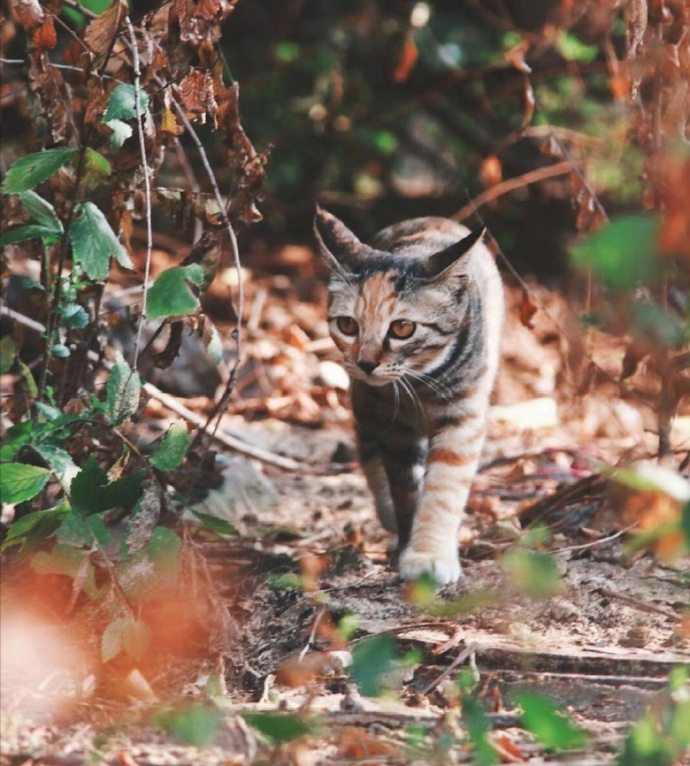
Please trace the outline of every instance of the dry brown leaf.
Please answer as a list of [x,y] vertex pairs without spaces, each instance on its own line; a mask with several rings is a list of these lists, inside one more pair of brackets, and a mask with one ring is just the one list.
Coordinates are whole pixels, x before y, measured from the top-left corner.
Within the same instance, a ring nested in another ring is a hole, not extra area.
[[394,756],[396,749],[393,744],[386,742],[364,730],[356,727],[347,727],[342,731],[337,745],[340,758],[362,759],[378,756]]
[[89,124],[100,125],[104,114],[108,104],[108,96],[103,87],[103,80],[93,77],[88,80],[87,87],[88,97],[86,100],[86,108],[84,118],[85,124]]
[[483,160],[479,172],[482,183],[487,187],[494,186],[502,181],[502,164],[496,155],[490,155]]
[[57,43],[57,37],[54,22],[53,15],[47,15],[44,21],[34,34],[34,45],[41,51],[51,50],[55,48]]
[[91,22],[86,29],[84,37],[85,42],[92,51],[100,55],[104,55],[110,50],[114,40],[120,29],[122,23],[129,10],[126,0],[115,0],[110,7]]
[[161,125],[161,130],[174,136],[179,136],[184,132],[184,128],[178,123],[174,113],[170,108],[165,108],[163,114]]
[[411,34],[409,32],[405,37],[399,55],[396,67],[393,74],[393,81],[396,83],[401,83],[407,80],[418,59],[419,53],[417,47]]
[[202,115],[205,117],[209,110],[209,104],[213,103],[212,110],[214,114],[217,110],[217,106],[213,92],[213,84],[212,79],[208,72],[198,69],[194,69],[180,81],[179,88],[180,99],[185,110],[189,114],[197,116]]
[[29,71],[29,81],[31,90],[38,95],[40,104],[41,113],[48,125],[54,142],[59,145],[67,143],[70,125],[61,88],[64,82],[60,71],[47,62],[46,55],[33,50],[30,54]]
[[523,289],[520,305],[520,322],[526,327],[530,329],[534,329],[534,325],[532,319],[538,310],[538,306],[532,299],[527,289]]
[[46,15],[38,0],[14,0],[11,4],[11,9],[12,13],[15,18],[27,32],[31,32],[43,23]]

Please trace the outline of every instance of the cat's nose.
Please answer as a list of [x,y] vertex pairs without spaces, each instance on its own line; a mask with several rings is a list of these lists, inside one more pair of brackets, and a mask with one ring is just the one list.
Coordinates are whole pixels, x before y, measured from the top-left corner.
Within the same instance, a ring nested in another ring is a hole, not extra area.
[[375,360],[359,359],[356,364],[367,374],[371,374],[379,365],[379,362]]

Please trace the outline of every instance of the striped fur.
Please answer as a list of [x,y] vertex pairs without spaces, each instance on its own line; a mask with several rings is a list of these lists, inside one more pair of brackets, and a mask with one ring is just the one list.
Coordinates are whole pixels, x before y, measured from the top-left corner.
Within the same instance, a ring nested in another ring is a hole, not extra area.
[[385,528],[398,536],[400,574],[409,580],[429,571],[440,584],[456,581],[461,575],[456,537],[484,441],[489,400],[497,368],[504,310],[502,285],[493,258],[481,239],[483,231],[470,232],[467,228],[444,218],[420,218],[394,225],[380,232],[370,246],[364,245],[336,217],[318,209],[314,225],[323,256],[331,267],[329,310],[330,331],[352,381],[351,395],[362,467],[375,500],[378,517]]

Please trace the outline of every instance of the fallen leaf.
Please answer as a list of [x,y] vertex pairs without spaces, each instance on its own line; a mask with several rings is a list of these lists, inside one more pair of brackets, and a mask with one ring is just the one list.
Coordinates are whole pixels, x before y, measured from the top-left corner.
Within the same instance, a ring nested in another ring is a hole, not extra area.
[[114,0],[111,6],[90,23],[86,29],[84,37],[85,42],[92,51],[100,55],[104,55],[110,50],[114,40],[120,29],[122,23],[129,10],[126,0]]
[[57,43],[57,37],[54,25],[53,15],[47,15],[44,21],[34,34],[33,41],[38,50],[43,51],[54,49]]
[[10,4],[11,10],[15,18],[27,32],[31,32],[43,23],[46,15],[38,0],[16,0]]

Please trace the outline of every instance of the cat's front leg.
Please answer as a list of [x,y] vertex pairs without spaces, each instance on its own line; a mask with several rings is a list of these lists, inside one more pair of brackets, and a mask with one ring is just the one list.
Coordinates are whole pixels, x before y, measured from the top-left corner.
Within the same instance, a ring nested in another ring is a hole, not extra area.
[[462,425],[454,428],[447,428],[432,437],[426,463],[426,475],[423,492],[414,518],[410,542],[400,556],[400,574],[405,579],[414,579],[426,572],[431,574],[440,586],[457,581],[462,574],[458,550],[458,529],[463,518],[471,484],[477,470],[483,439],[483,418],[473,417],[471,422],[463,421]]

